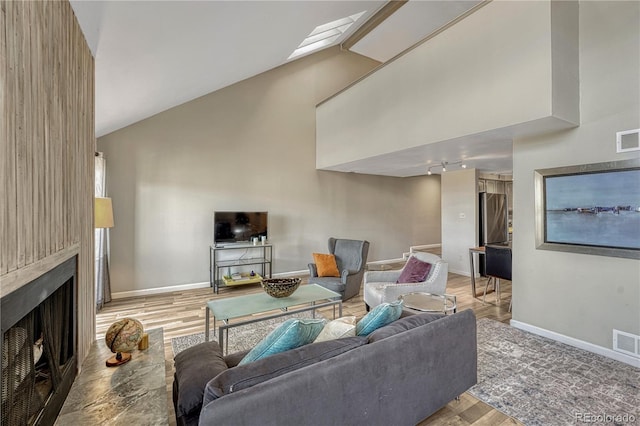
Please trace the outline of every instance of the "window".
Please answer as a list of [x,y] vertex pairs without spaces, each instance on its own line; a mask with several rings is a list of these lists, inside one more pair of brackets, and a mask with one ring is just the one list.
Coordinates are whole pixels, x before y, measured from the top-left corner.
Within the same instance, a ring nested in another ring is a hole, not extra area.
[[318,26],[307,36],[293,53],[287,59],[291,59],[334,44],[354,23],[366,13],[366,11],[362,11],[362,12]]

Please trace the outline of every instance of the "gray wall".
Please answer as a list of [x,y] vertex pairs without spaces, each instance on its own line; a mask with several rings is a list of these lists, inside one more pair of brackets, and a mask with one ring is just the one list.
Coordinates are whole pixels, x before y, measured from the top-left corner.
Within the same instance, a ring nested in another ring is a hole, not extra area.
[[328,236],[364,239],[371,241],[369,260],[399,258],[411,245],[440,243],[440,181],[438,176],[399,178],[317,171],[315,167],[315,105],[378,64],[367,58],[334,48],[293,62],[187,103],[100,138],[97,145],[107,158],[108,190],[114,204],[115,226],[111,231],[111,275],[113,293],[208,281],[208,248],[212,241],[212,217],[215,210],[269,211],[269,239],[275,246],[275,272],[304,270],[314,251],[325,252]]
[[469,248],[477,246],[478,236],[477,218],[478,214],[478,202],[477,169],[465,169],[467,170],[449,171],[441,175],[442,201],[442,258],[449,263],[449,271],[460,274],[470,276]]
[[535,249],[534,196],[534,170],[538,169],[637,158],[640,152],[616,154],[615,131],[640,128],[640,2],[598,2],[580,1],[580,44],[581,124],[578,128],[535,138],[514,140],[514,180],[513,293],[513,319],[606,348],[612,348],[612,328],[640,335],[640,264],[638,260],[539,250]]

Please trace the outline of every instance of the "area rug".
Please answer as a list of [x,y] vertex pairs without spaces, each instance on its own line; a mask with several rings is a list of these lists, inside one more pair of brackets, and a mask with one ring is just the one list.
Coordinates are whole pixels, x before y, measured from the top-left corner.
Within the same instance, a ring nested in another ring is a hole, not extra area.
[[[232,353],[253,348],[259,342],[270,332],[287,319],[292,318],[312,318],[312,314],[308,311],[248,324],[228,329],[229,334],[228,343],[229,347],[227,353]],[[192,346],[205,341],[204,336],[204,332],[172,338],[171,342],[174,355]],[[217,341],[218,337],[213,335],[213,328],[210,334],[210,339]],[[321,314],[316,311],[316,318],[324,318]]]
[[582,423],[625,424],[640,424],[640,370],[623,363],[530,333],[490,319],[480,319],[477,324],[478,334],[478,384],[470,389],[469,393],[502,412],[519,420],[527,426],[548,425],[562,425]]

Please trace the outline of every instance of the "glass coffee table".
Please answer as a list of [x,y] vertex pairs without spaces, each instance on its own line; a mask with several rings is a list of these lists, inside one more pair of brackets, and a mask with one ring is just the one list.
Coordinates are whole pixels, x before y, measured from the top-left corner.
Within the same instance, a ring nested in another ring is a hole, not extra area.
[[[315,310],[322,307],[333,306],[334,310],[333,315],[335,320],[335,307],[338,306],[339,316],[342,317],[342,302],[341,295],[316,284],[301,285],[291,296],[282,298],[274,298],[263,292],[254,294],[207,301],[205,325],[205,341],[209,341],[210,327],[210,317],[213,313],[213,322],[214,334],[217,321],[222,321],[218,328],[218,337],[220,346],[225,354],[228,347],[228,329],[239,326],[306,311],[311,311],[315,318]],[[247,316],[251,316],[272,311],[277,312],[244,320],[234,321],[232,325],[229,320]]]
[[416,311],[425,312],[455,313],[457,308],[456,299],[456,295],[442,295],[420,292],[414,292],[399,296],[398,300],[402,300],[405,308]]

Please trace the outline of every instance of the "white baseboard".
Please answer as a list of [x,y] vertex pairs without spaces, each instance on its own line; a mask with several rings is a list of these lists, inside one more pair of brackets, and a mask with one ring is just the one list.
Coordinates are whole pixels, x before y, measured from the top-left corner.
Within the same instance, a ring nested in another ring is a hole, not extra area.
[[510,321],[510,325],[516,328],[544,337],[581,349],[607,357],[630,365],[637,368],[640,368],[640,360],[631,356],[581,340],[564,335],[548,330],[512,319]]
[[283,278],[292,276],[309,275],[309,270],[307,269],[305,270],[293,271],[277,273],[271,275],[275,278]]
[[436,248],[441,248],[441,244],[439,242],[438,244],[418,245],[414,246],[410,246],[410,251],[405,253],[403,253],[403,257],[402,260],[407,260],[411,254],[415,252],[417,250],[422,250]]
[[[112,299],[118,299],[151,295],[179,291],[211,287],[209,282],[202,282],[200,283],[196,283],[184,284],[162,287],[129,291],[115,292],[111,295]],[[273,274],[274,278],[281,277],[307,275],[309,274],[309,270],[302,270],[298,271],[293,271]]]
[[[448,272],[453,273],[464,276],[469,277],[470,277],[470,272],[467,270],[461,270],[453,269],[451,268],[451,264],[449,264],[449,268]],[[479,277],[480,278],[478,275],[476,278],[476,284]]]
[[415,250],[422,250],[426,249],[437,248],[441,247],[441,244],[439,243],[435,244],[421,245],[411,246],[410,248],[410,252],[412,252]]
[[401,262],[405,260],[406,259],[399,258],[395,258],[397,259],[388,259],[375,261],[367,262],[367,264],[375,265],[379,264],[383,264]]
[[[202,282],[198,283],[183,284],[163,287],[119,292],[115,292],[111,294],[112,299],[118,299],[143,296],[172,292],[211,287],[209,282]],[[290,271],[286,272],[276,273],[272,275],[275,278],[282,278],[294,276],[308,275],[309,273],[308,269],[306,270]],[[403,259],[388,259],[379,261],[367,262],[370,264],[383,264],[403,261]]]
[[202,282],[198,283],[185,284],[162,287],[146,289],[127,291],[119,292],[115,292],[111,294],[112,299],[118,299],[158,294],[170,292],[204,288],[210,287],[210,282]]

